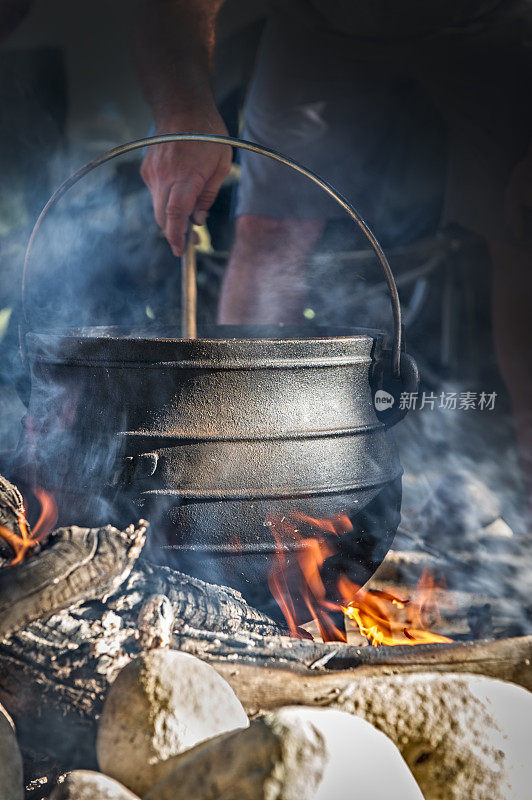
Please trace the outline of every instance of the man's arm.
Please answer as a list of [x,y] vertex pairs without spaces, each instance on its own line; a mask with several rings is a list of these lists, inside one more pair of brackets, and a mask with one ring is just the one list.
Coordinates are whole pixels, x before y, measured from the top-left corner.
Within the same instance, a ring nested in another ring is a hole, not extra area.
[[[153,110],[157,133],[208,133],[228,135],[215,104],[211,84],[215,22],[223,0],[139,0],[134,21],[133,40],[137,66],[145,95]],[[151,192],[156,220],[165,233],[176,256],[182,252],[188,223],[192,216],[197,223],[203,223],[231,164],[231,149],[220,145],[199,143],[177,143],[149,147],[140,172]]]

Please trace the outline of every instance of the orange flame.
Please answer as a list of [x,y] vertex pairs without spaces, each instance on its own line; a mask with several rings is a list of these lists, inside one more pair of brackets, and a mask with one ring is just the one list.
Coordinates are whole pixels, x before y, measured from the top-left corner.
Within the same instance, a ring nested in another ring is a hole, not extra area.
[[40,514],[35,526],[31,530],[27,521],[25,511],[19,511],[17,515],[18,526],[20,533],[16,533],[4,526],[0,526],[0,537],[9,544],[13,552],[14,556],[9,565],[14,565],[23,561],[29,552],[33,551],[49,534],[57,520],[57,508],[53,496],[40,487],[35,487],[34,492],[40,504]]
[[388,592],[373,590],[366,590],[354,584],[344,576],[339,579],[338,588],[346,604],[341,607],[345,616],[356,623],[360,631],[372,645],[413,645],[427,643],[448,643],[453,641],[447,637],[432,633],[426,629],[427,625],[441,620],[435,594],[437,586],[430,572],[424,571],[411,599],[401,599]]
[[[337,581],[337,592],[343,603],[328,599],[321,572],[324,562],[336,552],[332,536],[337,537],[354,530],[346,514],[338,514],[330,518],[317,519],[298,512],[292,512],[288,517],[270,513],[266,520],[276,543],[273,565],[269,577],[269,588],[285,616],[291,636],[301,638],[300,604],[293,600],[298,596],[316,622],[324,641],[346,641],[346,635],[334,623],[329,612],[342,612],[345,618],[356,623],[360,631],[372,645],[414,645],[424,643],[449,643],[452,639],[429,632],[427,627],[441,621],[436,594],[440,588],[428,571],[424,572],[411,598],[400,598],[389,592],[380,590],[365,590],[341,574]],[[319,532],[315,537],[304,538],[297,527],[296,523],[302,523]],[[289,563],[289,553],[293,553],[296,545],[294,562]]]
[[[325,588],[319,571],[325,559],[332,555],[333,551],[322,537],[303,539],[297,529],[287,518],[277,514],[268,514],[266,521],[276,543],[276,549],[272,569],[269,576],[269,588],[281,609],[286,620],[292,637],[301,638],[299,617],[295,607],[289,585],[296,581],[299,593],[312,617],[317,622],[323,641],[346,641],[345,634],[338,629],[325,609],[327,605]],[[286,543],[291,540],[296,540],[298,547],[296,554],[297,564],[292,565],[288,563]],[[300,515],[301,519],[311,519]]]

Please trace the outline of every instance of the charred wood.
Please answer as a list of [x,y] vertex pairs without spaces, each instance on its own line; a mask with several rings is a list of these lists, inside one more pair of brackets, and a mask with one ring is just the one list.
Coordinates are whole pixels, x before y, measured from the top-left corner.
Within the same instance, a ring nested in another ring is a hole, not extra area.
[[[164,598],[161,608],[171,605],[174,631],[187,631],[190,625],[194,637],[240,635],[252,636],[256,641],[281,632],[270,619],[248,605],[239,593],[229,588],[211,585],[173,570],[139,561],[117,591],[104,602],[97,596],[109,595],[109,588],[98,579],[100,572],[92,570],[97,582],[82,585],[94,597],[69,608],[50,615],[49,603],[41,616],[49,618],[34,621],[0,641],[0,698],[15,720],[22,748],[60,762],[67,768],[95,767],[94,744],[96,724],[107,689],[117,671],[139,652],[141,645],[137,623],[139,614],[151,597]],[[42,551],[35,559],[36,563],[44,556]],[[4,590],[9,591],[13,584],[8,583]],[[6,610],[9,604],[9,595],[5,601]],[[32,608],[36,610],[35,593]]]
[[[313,645],[309,641],[301,642],[300,658],[271,659],[267,665],[264,659],[258,658],[251,662],[243,657],[231,660],[228,654],[223,661],[220,656],[211,662],[214,667],[231,685],[250,716],[285,705],[333,705],[336,698],[346,687],[367,677],[433,672],[445,673],[478,674],[512,682],[532,691],[532,635],[501,640],[447,645],[420,645],[413,647],[352,648],[345,645],[335,647],[329,644]],[[303,658],[301,651],[313,651],[317,658],[309,663],[310,652]],[[184,649],[199,654],[200,648],[194,649],[189,642]]]
[[[0,526],[4,527],[21,537],[20,520],[25,519],[24,504],[23,498],[17,487],[0,475]],[[0,540],[0,563],[9,560],[12,554],[6,543]]]
[[96,596],[105,597],[117,590],[129,573],[143,546],[147,524],[141,520],[137,526],[130,525],[124,532],[110,526],[91,529],[72,527],[59,529],[52,534],[39,554],[13,566],[4,567],[0,572],[0,637],[4,637],[34,620],[46,618],[57,612],[74,606]]

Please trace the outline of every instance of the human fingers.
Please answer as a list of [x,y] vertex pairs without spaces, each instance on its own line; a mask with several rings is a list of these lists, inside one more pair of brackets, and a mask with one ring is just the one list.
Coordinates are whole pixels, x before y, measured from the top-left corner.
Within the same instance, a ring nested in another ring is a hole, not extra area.
[[184,249],[188,226],[198,200],[204,186],[204,180],[200,175],[190,174],[181,176],[173,184],[170,189],[166,205],[164,230],[175,256],[181,255]]
[[157,166],[158,159],[154,158],[155,154],[150,152],[145,157],[140,169],[141,176],[150,191],[155,219],[159,227],[164,230],[166,222],[166,214],[165,214],[168,198],[172,183],[172,175],[165,170],[159,170]]

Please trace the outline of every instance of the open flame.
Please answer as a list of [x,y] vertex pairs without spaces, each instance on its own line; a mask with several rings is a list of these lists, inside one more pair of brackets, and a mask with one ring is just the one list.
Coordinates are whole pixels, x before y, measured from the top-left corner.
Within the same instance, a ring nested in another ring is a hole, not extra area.
[[25,508],[20,510],[17,515],[18,526],[20,533],[16,533],[4,526],[0,525],[0,537],[9,544],[13,552],[13,558],[9,565],[14,565],[23,561],[29,553],[35,549],[49,534],[57,520],[57,508],[53,496],[40,487],[35,487],[33,491],[40,504],[40,512],[39,517],[32,529],[27,521]]
[[[371,645],[409,645],[452,642],[450,638],[429,632],[428,628],[441,620],[437,599],[437,591],[445,587],[437,584],[429,571],[423,573],[411,597],[400,597],[388,591],[361,588],[343,574],[339,576],[336,586],[337,599],[329,599],[322,577],[322,567],[327,558],[335,554],[334,539],[353,530],[353,526],[346,514],[338,514],[329,518],[313,518],[299,512],[291,512],[288,517],[270,513],[266,520],[276,543],[273,565],[269,578],[270,589],[285,617],[292,637],[301,638],[301,605],[294,602],[294,597],[299,597],[318,627],[323,641],[346,641],[346,635],[333,621],[331,613],[342,613],[345,619],[355,623]],[[312,537],[303,537],[298,528],[301,523],[318,532]],[[289,562],[288,553],[295,554],[295,561]]]

